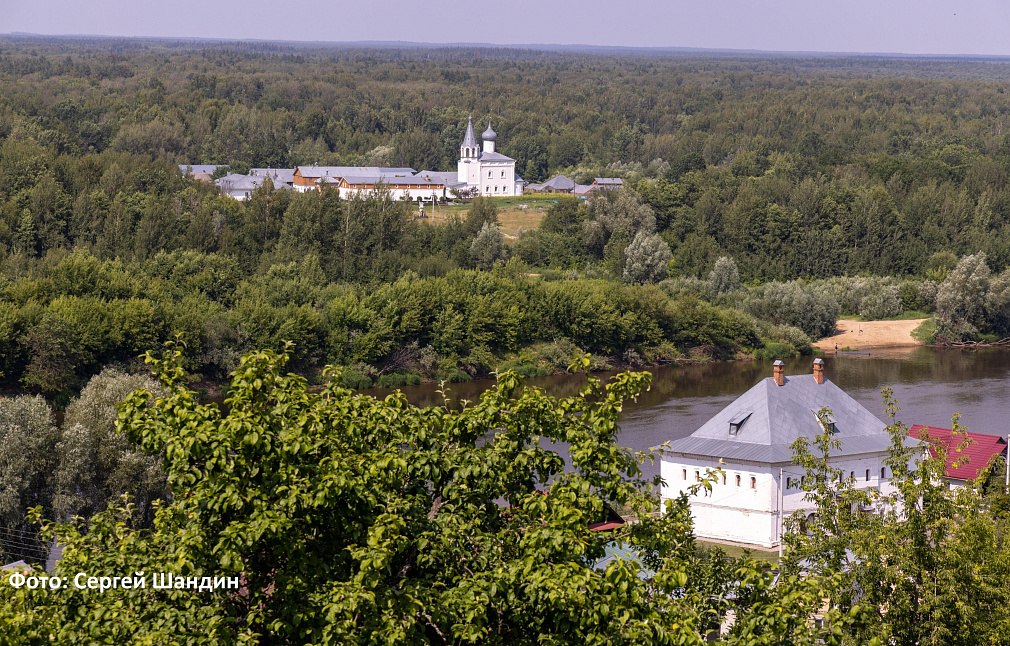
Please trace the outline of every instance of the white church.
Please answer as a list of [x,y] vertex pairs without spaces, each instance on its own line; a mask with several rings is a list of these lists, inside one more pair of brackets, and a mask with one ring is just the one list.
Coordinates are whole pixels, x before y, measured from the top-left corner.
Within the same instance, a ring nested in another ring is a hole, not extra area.
[[460,158],[458,162],[457,181],[469,188],[477,187],[480,195],[489,196],[513,196],[522,194],[522,180],[516,176],[514,159],[495,151],[497,135],[492,129],[489,121],[487,130],[482,133],[483,149],[479,148],[473,129],[472,119],[470,117],[464,139],[460,148]]
[[[818,358],[813,362],[813,374],[785,376],[783,362],[775,361],[772,377],[761,380],[689,436],[670,442],[661,462],[662,500],[674,499],[703,479],[708,469],[723,469],[709,494],[704,489],[689,498],[697,537],[754,547],[773,548],[781,546],[785,519],[797,511],[808,517],[815,509],[802,488],[805,472],[793,464],[791,446],[800,436],[808,439],[814,452],[813,439],[824,431],[817,412],[826,407],[831,411],[830,430],[841,443],[841,448],[831,452],[830,466],[843,472],[857,488],[874,488],[886,493],[894,491],[887,463],[891,438],[884,423],[837,386],[824,378],[824,362]],[[920,446],[918,439],[905,438],[906,446]]]

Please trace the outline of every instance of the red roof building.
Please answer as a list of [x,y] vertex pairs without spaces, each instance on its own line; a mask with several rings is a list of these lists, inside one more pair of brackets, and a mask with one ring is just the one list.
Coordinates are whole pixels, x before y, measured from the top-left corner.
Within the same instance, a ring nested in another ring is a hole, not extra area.
[[[947,453],[945,474],[947,478],[968,482],[977,478],[980,471],[987,467],[993,459],[1006,451],[1006,441],[1003,437],[985,434],[968,432],[963,435],[954,436],[951,429],[916,424],[909,429],[909,436],[918,439],[928,434],[930,445],[930,454],[935,457],[937,453],[933,446],[941,444],[946,446]],[[972,441],[962,451],[958,451],[958,447],[965,442],[965,436]],[[954,461],[960,462],[960,466],[954,467]]]

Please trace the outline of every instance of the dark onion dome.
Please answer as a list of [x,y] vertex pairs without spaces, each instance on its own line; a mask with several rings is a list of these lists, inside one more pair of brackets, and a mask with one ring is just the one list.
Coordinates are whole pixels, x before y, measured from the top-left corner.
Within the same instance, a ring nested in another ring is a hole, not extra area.
[[495,141],[497,136],[495,132],[492,130],[491,125],[489,120],[489,124],[487,129],[482,135],[482,139],[485,141]]

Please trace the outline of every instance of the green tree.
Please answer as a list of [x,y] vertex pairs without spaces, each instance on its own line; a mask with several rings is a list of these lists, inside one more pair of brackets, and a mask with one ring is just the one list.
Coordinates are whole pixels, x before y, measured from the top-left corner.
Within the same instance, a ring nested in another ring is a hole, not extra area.
[[734,291],[740,288],[740,280],[738,268],[734,260],[729,257],[723,256],[718,258],[713,269],[710,273],[708,279],[708,289],[712,294],[717,295]]
[[587,201],[583,236],[585,245],[600,258],[613,235],[618,234],[631,241],[639,231],[650,234],[655,231],[656,223],[655,216],[651,208],[643,203],[635,193],[626,189],[609,191],[595,191]]
[[505,260],[507,254],[504,243],[504,236],[500,229],[490,222],[486,222],[482,227],[470,247],[470,257],[474,264],[481,270],[488,271],[500,262]]
[[625,281],[636,283],[658,282],[666,278],[669,264],[672,259],[672,254],[668,246],[661,236],[640,231],[628,246],[625,251],[626,258],[623,275]]
[[[816,577],[783,579],[775,586],[769,568],[748,560],[725,564],[719,555],[710,561],[696,556],[686,496],[670,502],[662,517],[648,517],[655,504],[640,477],[640,456],[615,447],[622,404],[649,384],[648,373],[622,374],[605,385],[591,378],[578,396],[555,400],[506,372],[475,404],[415,409],[399,394],[380,400],[348,392],[337,372],[328,372],[323,390],[310,392],[304,380],[284,372],[284,357],[261,351],[245,357],[233,378],[227,410],[199,403],[184,387],[178,352],[154,363],[170,394],[157,398],[149,391],[134,392],[122,408],[119,425],[148,450],[163,456],[173,501],[158,510],[153,531],[135,529],[129,507],[96,515],[86,534],[71,525],[53,527],[65,548],[56,575],[165,572],[186,577],[235,576],[241,589],[112,588],[99,595],[69,585],[57,591],[0,586],[0,627],[7,643],[81,642],[225,644],[461,644],[594,643],[701,646],[705,634],[731,609],[737,613],[729,644],[841,644],[836,634],[863,621],[860,608],[844,615],[822,605],[827,582]],[[641,563],[623,559],[595,569],[607,543],[617,539],[639,544],[652,573],[644,582]],[[608,533],[591,532],[587,525],[605,514],[606,505],[620,505],[645,520]],[[545,442],[569,446],[567,462]],[[811,616],[824,613],[826,628],[817,628]]]
[[44,561],[49,550],[44,541],[40,539],[36,528],[25,518],[28,509],[37,507],[44,518],[53,519],[53,504],[54,488],[51,476],[56,466],[56,451],[59,435],[49,404],[41,397],[20,396],[0,399],[0,504],[0,556],[7,562],[22,559],[31,562]]
[[936,297],[936,317],[939,325],[938,334],[947,337],[953,342],[969,338],[985,327],[986,315],[986,301],[991,275],[984,252],[962,258],[940,285]]
[[703,156],[695,152],[691,152],[677,157],[671,164],[665,175],[666,180],[672,182],[676,181],[686,174],[693,171],[703,170],[707,167]]
[[933,454],[924,456],[920,447],[907,439],[908,428],[896,420],[897,404],[885,388],[884,398],[892,440],[885,468],[890,475],[891,489],[857,488],[855,481],[833,466],[829,458],[845,438],[829,432],[830,411],[822,410],[818,415],[825,430],[810,448],[804,439],[794,445],[795,462],[808,472],[803,485],[807,500],[816,504],[816,512],[801,531],[797,519],[793,520],[783,572],[805,571],[835,577],[836,587],[824,591],[843,611],[858,604],[875,608],[867,623],[853,630],[843,629],[847,643],[864,643],[875,636],[896,644],[967,645],[1005,643],[1010,637],[1010,619],[1001,610],[1010,600],[1010,542],[1007,538],[1007,519],[991,512],[991,500],[986,497],[986,484],[995,465],[981,465],[980,477],[963,487],[949,487],[944,476],[949,451],[958,452],[955,464],[965,464],[970,440],[954,415],[952,443],[933,443]]
[[143,389],[153,393],[166,394],[159,384],[147,376],[131,375],[112,369],[106,369],[90,380],[81,393],[66,409],[60,442],[56,448],[57,463],[52,475],[54,494],[53,506],[59,519],[78,515],[86,519],[107,508],[111,502],[115,506],[123,494],[128,494],[132,502],[137,505],[138,516],[147,527],[153,522],[155,500],[166,499],[168,493],[165,477],[160,468],[161,457],[146,454],[133,444],[126,435],[116,430],[117,405],[133,391]]
[[464,232],[467,237],[475,236],[488,224],[498,226],[497,206],[492,198],[481,196],[474,197],[469,210],[464,221]]

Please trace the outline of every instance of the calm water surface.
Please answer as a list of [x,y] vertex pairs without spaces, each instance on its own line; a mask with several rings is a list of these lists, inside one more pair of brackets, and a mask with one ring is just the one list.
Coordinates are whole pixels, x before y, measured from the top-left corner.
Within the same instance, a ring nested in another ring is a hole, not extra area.
[[[900,406],[899,419],[909,425],[918,423],[949,427],[952,413],[961,413],[961,423],[971,431],[1005,436],[1010,429],[1010,349],[996,348],[972,351],[915,348],[903,352],[827,354],[824,358],[826,376],[880,418],[884,418],[880,392],[885,386],[892,388]],[[655,369],[652,389],[626,408],[621,424],[620,444],[640,451],[690,434],[721,409],[760,380],[771,375],[771,361],[740,361],[674,368],[666,367]],[[527,383],[541,387],[554,396],[573,396],[584,382],[585,376],[561,376],[531,379]],[[432,384],[401,388],[412,403],[419,405],[438,405],[443,401]],[[476,399],[493,381],[479,380],[465,384],[448,385],[452,399]],[[786,374],[809,374],[812,368],[812,356],[786,360]],[[366,392],[380,396],[390,391],[374,389]],[[658,465],[646,471],[650,475],[658,471]]]

